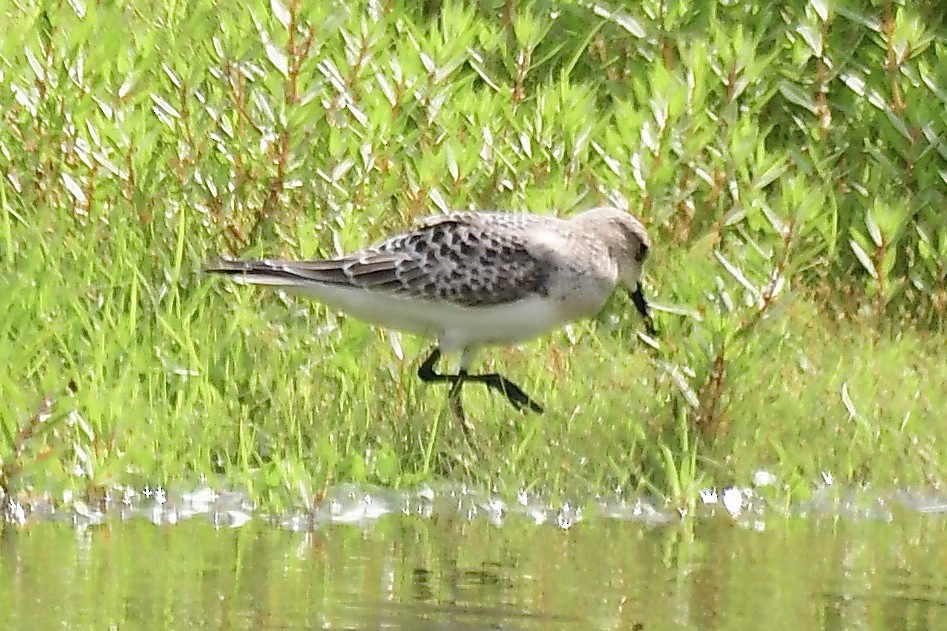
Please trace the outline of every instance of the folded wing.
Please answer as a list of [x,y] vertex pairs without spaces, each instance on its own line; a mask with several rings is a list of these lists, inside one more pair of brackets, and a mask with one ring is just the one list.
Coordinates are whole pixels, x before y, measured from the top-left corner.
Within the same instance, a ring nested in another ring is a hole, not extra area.
[[208,265],[205,271],[228,274],[239,282],[302,289],[316,285],[348,287],[438,302],[447,302],[469,307],[488,306],[515,301],[540,291],[547,272],[547,264],[541,252],[535,251],[522,236],[522,228],[508,222],[490,222],[465,212],[428,219],[410,232],[393,237],[371,248],[335,259],[303,261],[273,260],[246,261],[220,260]]

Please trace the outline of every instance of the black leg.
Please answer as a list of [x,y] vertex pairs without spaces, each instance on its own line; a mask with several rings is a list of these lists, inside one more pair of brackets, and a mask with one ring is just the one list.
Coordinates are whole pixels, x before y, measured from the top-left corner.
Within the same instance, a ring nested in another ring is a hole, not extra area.
[[434,366],[441,357],[441,353],[439,348],[435,347],[432,352],[419,368],[418,375],[421,380],[426,382],[453,381],[457,379],[452,379],[453,375],[445,375],[437,374],[434,370]]
[[468,422],[464,411],[460,394],[462,386],[466,379],[467,375],[465,371],[460,371],[451,384],[448,394],[448,404],[455,421],[460,424],[469,443],[472,444],[471,440],[473,428],[472,424]]
[[532,400],[519,386],[497,373],[470,375],[465,370],[457,374],[440,374],[435,372],[434,366],[441,356],[440,348],[435,348],[427,359],[423,362],[418,371],[419,378],[426,382],[448,382],[452,384],[449,396],[451,398],[453,407],[459,406],[459,399],[460,389],[465,381],[470,381],[482,383],[504,395],[516,409],[522,410],[527,408],[534,412],[543,413],[543,408]]
[[520,410],[527,408],[536,413],[543,413],[543,408],[532,400],[519,386],[497,373],[490,373],[488,374],[468,375],[467,380],[482,383],[504,394],[510,402],[516,409]]

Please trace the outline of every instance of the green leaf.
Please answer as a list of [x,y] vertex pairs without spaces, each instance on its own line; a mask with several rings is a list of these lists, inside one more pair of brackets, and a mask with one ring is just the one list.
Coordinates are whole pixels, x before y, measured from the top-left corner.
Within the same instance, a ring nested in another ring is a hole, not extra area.
[[865,217],[865,222],[870,236],[872,240],[877,247],[881,247],[884,242],[880,229],[875,221],[871,209],[867,209]]
[[850,239],[849,243],[856,257],[862,265],[874,279],[878,280],[878,274],[873,262],[869,256],[865,251],[854,239]]
[[289,12],[280,0],[270,0],[271,9],[274,15],[283,27],[287,29],[289,28],[291,20],[291,16]]
[[78,204],[85,206],[88,201],[85,193],[80,185],[70,174],[63,172],[61,175],[64,185],[69,192]]
[[756,300],[760,297],[758,289],[749,281],[741,270],[726,259],[719,251],[715,251],[714,255],[717,259],[730,275],[752,295]]
[[788,170],[788,162],[782,159],[778,159],[771,164],[761,173],[756,176],[751,186],[757,190],[763,189],[778,178]]
[[829,16],[829,8],[827,0],[810,0],[810,4],[813,8],[819,17],[821,21],[825,22]]

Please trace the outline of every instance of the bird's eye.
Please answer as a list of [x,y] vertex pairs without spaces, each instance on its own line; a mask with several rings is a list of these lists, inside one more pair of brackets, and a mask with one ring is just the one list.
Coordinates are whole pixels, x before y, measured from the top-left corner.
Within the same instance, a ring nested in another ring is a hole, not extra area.
[[639,263],[643,262],[646,258],[649,250],[648,246],[644,243],[639,243],[638,251],[637,254],[636,259]]

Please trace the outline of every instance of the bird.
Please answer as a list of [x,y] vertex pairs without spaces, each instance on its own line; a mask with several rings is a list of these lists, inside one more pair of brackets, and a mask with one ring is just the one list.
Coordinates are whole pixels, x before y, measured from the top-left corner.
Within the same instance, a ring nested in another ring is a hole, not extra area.
[[[596,315],[619,285],[626,288],[651,337],[657,333],[641,284],[642,269],[652,245],[642,221],[626,211],[612,206],[598,206],[564,219],[548,214],[490,211],[456,211],[423,218],[411,228],[362,250],[334,258],[310,260],[247,260],[219,258],[206,263],[204,272],[226,275],[238,283],[266,286],[313,298],[335,309],[372,324],[435,339],[435,346],[416,372],[421,381],[450,383],[448,398],[455,415],[466,424],[460,399],[461,386],[478,382],[504,395],[516,409],[542,413],[544,409],[519,386],[499,373],[470,373],[477,352],[486,346],[515,344],[534,338],[581,318]],[[443,353],[461,354],[457,373],[438,373],[435,368]]]

